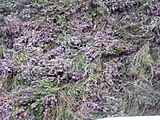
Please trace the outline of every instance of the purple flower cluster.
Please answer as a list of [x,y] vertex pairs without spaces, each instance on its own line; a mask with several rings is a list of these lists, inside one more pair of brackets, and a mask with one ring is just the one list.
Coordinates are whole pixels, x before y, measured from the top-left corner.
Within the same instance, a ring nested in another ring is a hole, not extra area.
[[118,69],[120,66],[120,62],[116,61],[112,62],[107,62],[106,64],[106,68],[104,72],[105,76],[105,78],[106,82],[110,85],[113,85],[115,83],[113,82],[117,80],[113,77],[118,76],[119,76],[119,72]]
[[12,106],[10,105],[2,105],[4,106],[0,106],[0,118],[7,119],[5,120],[9,119],[12,109]]
[[87,29],[91,28],[93,25],[92,21],[89,19],[89,20],[85,22],[79,19],[74,19],[76,20],[73,20],[71,24],[75,27],[73,28],[77,30],[81,33],[87,31]]
[[129,10],[131,7],[135,6],[140,5],[140,4],[142,0],[123,0],[119,1],[113,0],[104,0],[104,3],[109,11],[111,12],[120,11],[121,12]]
[[55,107],[57,103],[57,100],[55,96],[46,96],[42,98],[42,103],[43,103],[45,107],[50,106]]
[[15,37],[19,35],[17,34],[20,34],[21,29],[21,25],[18,18],[14,15],[10,15],[6,17],[5,18],[4,22],[5,20],[5,26],[0,27],[0,35],[9,35]]
[[0,119],[7,119],[5,120],[9,119],[10,115],[12,111],[12,109],[11,102],[12,102],[10,98],[7,96],[3,94],[0,94]]
[[91,114],[94,114],[90,112],[95,111],[96,112],[99,108],[99,104],[95,102],[91,102],[87,101],[88,102],[84,102],[80,107],[80,109],[81,110],[77,111],[77,114],[83,118],[88,119],[94,118],[95,117]]
[[30,115],[32,114],[27,111],[22,107],[18,109],[17,109],[15,114],[15,118],[13,119],[23,120],[24,118],[30,120],[35,120],[35,117],[32,115]]
[[150,11],[151,15],[158,16],[160,16],[160,2],[156,3],[158,4],[154,4],[150,6]]
[[94,41],[87,46],[85,47],[80,48],[83,50],[81,51],[85,51],[85,56],[87,60],[87,61],[91,61],[98,57],[98,56],[103,55],[108,56],[110,54],[110,50],[113,46],[117,46],[118,44],[118,40],[113,37],[112,36],[112,30],[109,26],[109,28],[102,32],[103,31],[97,31],[99,32],[95,33],[94,37],[92,38],[93,40]]
[[160,76],[160,62],[158,62],[154,65],[154,69],[153,69],[155,76],[159,78]]
[[14,63],[12,57],[12,52],[7,52],[9,53],[4,54],[3,59],[0,59],[0,82],[1,86],[0,84],[1,88],[0,89],[2,89],[2,87],[4,91],[5,90],[4,87],[5,88],[9,87],[10,84],[12,80],[13,76],[16,72],[14,69],[14,64],[13,66]]

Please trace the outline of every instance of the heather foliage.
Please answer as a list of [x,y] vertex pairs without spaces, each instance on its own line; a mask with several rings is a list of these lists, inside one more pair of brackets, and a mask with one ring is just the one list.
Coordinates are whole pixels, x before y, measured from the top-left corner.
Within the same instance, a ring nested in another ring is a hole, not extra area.
[[147,115],[159,115],[160,99],[160,91],[159,87],[160,83],[160,9],[160,2],[157,0],[70,0],[57,0],[53,1],[49,0],[7,0],[5,1],[0,1],[0,91],[0,119],[4,120],[8,119],[21,120],[70,120],[93,119],[112,116]]

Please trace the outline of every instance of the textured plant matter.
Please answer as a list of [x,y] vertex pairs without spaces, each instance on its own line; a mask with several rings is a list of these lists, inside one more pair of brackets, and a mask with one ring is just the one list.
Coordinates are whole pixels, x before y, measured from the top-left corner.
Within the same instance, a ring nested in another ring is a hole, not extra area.
[[112,1],[108,0],[104,0],[103,3],[106,7],[106,9],[110,12],[116,12],[114,11],[122,12],[126,11],[133,7],[137,6],[141,4],[142,0],[127,0],[113,1],[115,0]]
[[159,52],[160,39],[159,16],[159,0],[154,0],[150,1],[146,0],[88,0],[90,1],[82,0],[63,0],[59,1],[43,0],[18,0],[14,1],[8,0],[1,2],[0,11],[0,101],[0,119],[27,119],[31,120],[38,119],[55,119],[59,120],[68,119],[73,119],[77,120],[84,119],[95,119],[104,117],[115,116],[148,115],[159,115],[160,84],[159,79],[159,61],[160,57]]

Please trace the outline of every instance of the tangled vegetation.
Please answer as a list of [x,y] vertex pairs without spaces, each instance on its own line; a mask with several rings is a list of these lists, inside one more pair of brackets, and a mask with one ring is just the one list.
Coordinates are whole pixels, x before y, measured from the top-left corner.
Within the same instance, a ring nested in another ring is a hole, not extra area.
[[0,3],[0,119],[5,120],[87,120],[113,116],[160,115],[160,34],[160,4],[159,0],[53,0],[2,0]]

